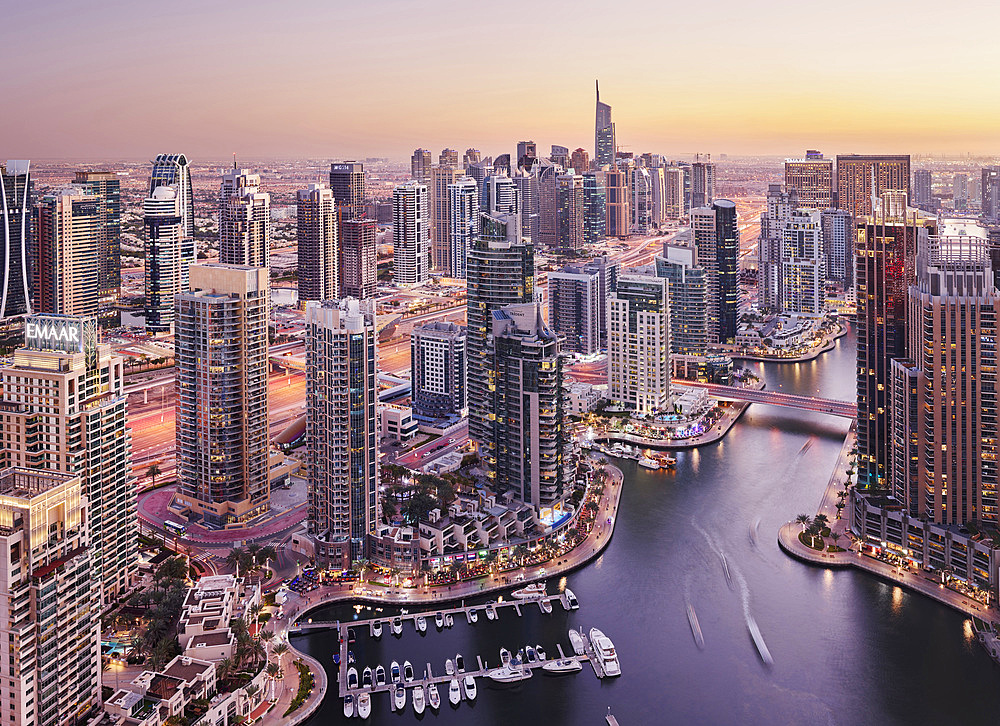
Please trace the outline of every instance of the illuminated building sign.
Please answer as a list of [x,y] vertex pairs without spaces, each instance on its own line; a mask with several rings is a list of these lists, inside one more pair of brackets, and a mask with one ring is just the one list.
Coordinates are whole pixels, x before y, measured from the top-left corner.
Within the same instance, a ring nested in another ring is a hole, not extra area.
[[77,316],[47,315],[28,315],[25,320],[25,348],[32,350],[72,353],[96,350],[97,338],[96,322],[93,318]]

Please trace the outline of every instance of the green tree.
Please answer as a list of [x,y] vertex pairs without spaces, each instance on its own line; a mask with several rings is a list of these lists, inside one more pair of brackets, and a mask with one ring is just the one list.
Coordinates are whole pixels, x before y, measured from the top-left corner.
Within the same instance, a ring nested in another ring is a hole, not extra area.
[[152,486],[155,487],[156,479],[162,472],[156,462],[148,467],[146,472],[146,476],[152,480]]
[[824,514],[821,513],[816,515],[813,519],[813,526],[816,528],[817,532],[821,532],[825,528],[829,527],[828,517]]
[[273,652],[279,659],[289,650],[289,646],[284,642],[280,642],[273,647]]
[[802,532],[804,532],[810,527],[812,523],[812,519],[806,514],[801,514],[796,517],[795,522],[802,527]]

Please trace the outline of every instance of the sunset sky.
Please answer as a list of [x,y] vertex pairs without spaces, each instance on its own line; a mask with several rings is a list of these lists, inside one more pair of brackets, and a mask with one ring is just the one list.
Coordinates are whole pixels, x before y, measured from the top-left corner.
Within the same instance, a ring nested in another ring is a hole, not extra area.
[[533,138],[545,152],[552,143],[593,150],[594,78],[600,78],[603,99],[612,105],[620,148],[633,152],[799,154],[808,146],[828,152],[1000,153],[995,34],[1000,15],[997,5],[893,0],[844,0],[834,3],[717,0],[711,3],[641,0],[549,2],[542,1],[398,0],[263,2],[80,2],[57,1],[5,4],[0,27],[0,55],[5,71],[0,80],[0,158],[106,157],[142,159],[165,149],[204,159],[228,156],[407,157],[414,147],[479,147],[488,155],[510,151],[518,139]]

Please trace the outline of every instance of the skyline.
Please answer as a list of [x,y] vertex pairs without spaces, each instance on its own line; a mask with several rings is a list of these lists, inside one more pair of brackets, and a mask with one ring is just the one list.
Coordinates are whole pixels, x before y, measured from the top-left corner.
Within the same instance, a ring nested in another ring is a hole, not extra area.
[[[845,3],[837,14],[773,3],[764,9],[724,1],[711,13],[635,0],[617,6],[615,36],[607,37],[607,13],[597,2],[540,6],[512,0],[502,16],[447,0],[417,6],[386,0],[359,7],[335,8],[307,0],[292,14],[259,2],[243,3],[240,14],[220,3],[177,2],[167,8],[111,2],[82,14],[64,0],[41,7],[23,5],[9,9],[2,54],[23,70],[0,81],[7,107],[20,109],[0,124],[11,158],[142,158],[165,148],[181,148],[194,158],[223,158],[234,151],[245,157],[406,157],[413,148],[476,147],[497,155],[522,139],[593,150],[594,78],[600,78],[603,100],[612,106],[620,150],[672,154],[790,155],[809,147],[828,153],[1000,154],[989,124],[1000,103],[982,91],[978,68],[988,68],[990,16],[1000,20],[1000,9],[981,7],[972,27],[959,12],[942,17],[930,2]],[[906,37],[898,57],[872,58],[868,38]],[[962,45],[950,45],[946,64],[914,50],[933,47],[952,37],[963,37]],[[825,20],[868,31],[835,35],[811,30]],[[631,37],[629,28],[662,28],[663,32]]]

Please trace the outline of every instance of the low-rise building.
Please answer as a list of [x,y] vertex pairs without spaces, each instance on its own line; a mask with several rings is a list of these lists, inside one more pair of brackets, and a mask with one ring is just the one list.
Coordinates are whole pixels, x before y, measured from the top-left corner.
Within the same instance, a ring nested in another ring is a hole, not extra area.
[[606,386],[601,387],[581,382],[572,382],[566,388],[567,413],[573,415],[581,415],[595,409],[600,402],[605,399]]
[[406,527],[387,525],[380,525],[369,537],[369,544],[371,559],[378,564],[403,572],[414,573],[420,569],[420,538],[417,532],[411,527]]
[[231,657],[235,647],[235,638],[229,627],[230,621],[235,618],[246,618],[254,605],[259,605],[261,600],[260,584],[252,584],[233,575],[215,575],[201,578],[187,593],[178,626],[179,632],[178,638],[186,656],[211,661]]
[[418,422],[412,417],[412,408],[390,404],[381,404],[379,408],[380,438],[388,439],[402,443],[409,441],[415,436],[418,430]]

